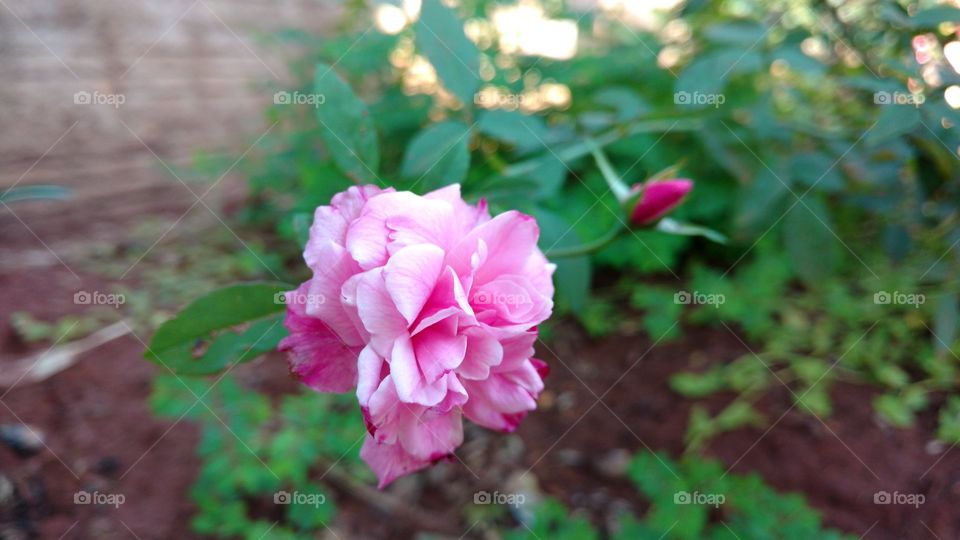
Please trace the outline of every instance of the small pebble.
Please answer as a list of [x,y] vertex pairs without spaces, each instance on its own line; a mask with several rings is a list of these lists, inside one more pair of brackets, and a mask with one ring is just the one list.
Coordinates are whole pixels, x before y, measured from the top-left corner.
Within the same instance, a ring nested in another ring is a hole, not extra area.
[[937,455],[941,453],[945,450],[946,446],[944,442],[939,440],[931,440],[926,444],[925,449],[926,452],[931,455]]
[[630,453],[624,449],[615,449],[606,453],[595,461],[595,468],[602,474],[608,477],[615,478],[621,477],[626,474],[631,458]]
[[584,461],[583,455],[579,450],[566,448],[555,451],[554,456],[557,461],[564,465],[573,467],[581,465]]
[[0,427],[0,442],[4,443],[22,457],[26,457],[38,453],[44,446],[43,435],[39,430],[30,427],[24,424],[5,424]]

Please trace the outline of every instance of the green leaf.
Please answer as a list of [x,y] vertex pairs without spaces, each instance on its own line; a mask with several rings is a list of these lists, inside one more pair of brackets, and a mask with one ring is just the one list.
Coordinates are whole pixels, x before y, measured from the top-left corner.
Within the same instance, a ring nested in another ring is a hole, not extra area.
[[528,115],[516,111],[496,110],[482,112],[477,127],[480,132],[492,138],[512,145],[522,152],[544,147],[544,139],[548,136],[546,124],[540,117]]
[[278,314],[252,323],[245,331],[239,333],[227,331],[217,335],[202,356],[198,359],[194,354],[192,345],[172,349],[163,361],[171,370],[180,375],[206,375],[220,372],[234,362],[239,363],[247,362],[275,349],[281,340],[287,335],[286,330],[282,323],[284,315]]
[[473,106],[476,92],[481,82],[479,75],[479,52],[474,44],[465,35],[462,23],[453,11],[438,0],[423,0],[419,19],[415,26],[417,47],[431,63],[443,85],[467,107]]
[[721,370],[711,370],[704,373],[679,373],[672,376],[669,381],[671,389],[687,397],[703,397],[714,393],[725,388],[726,384]]
[[599,104],[607,106],[615,110],[617,120],[622,122],[634,119],[649,111],[649,107],[640,95],[630,88],[624,87],[609,87],[598,91],[593,97],[594,101]]
[[429,190],[451,184],[462,182],[466,175],[470,160],[469,147],[470,131],[469,127],[459,122],[447,121],[430,126],[416,135],[407,147],[401,166],[401,174],[405,177],[412,179],[425,190]]
[[947,403],[940,411],[939,418],[940,423],[937,434],[937,438],[948,443],[960,444],[960,396],[953,395],[949,397]]
[[536,191],[532,194],[536,201],[556,195],[562,186],[570,169],[551,151],[540,155],[512,165],[503,174],[510,179],[510,184],[515,184],[519,181],[525,181],[534,186]]
[[873,146],[889,141],[914,130],[920,123],[920,113],[916,106],[888,104],[883,106],[883,109],[875,125],[866,136],[866,144]]
[[[592,270],[589,257],[585,256],[562,258],[556,260],[557,268],[554,274],[558,300],[563,303],[575,312],[583,310],[588,302],[592,275]],[[570,247],[580,245],[580,240],[578,235],[571,225],[563,218],[545,209],[535,209],[534,213],[541,228],[540,245],[544,251],[558,247]]]
[[299,212],[292,215],[291,222],[292,230],[301,249],[305,247],[309,238],[309,229],[310,229],[313,217],[310,213],[303,212]]
[[761,25],[753,21],[745,20],[733,20],[730,22],[714,24],[707,27],[704,32],[706,37],[715,42],[751,48],[757,44],[768,34],[768,30]]
[[380,156],[376,132],[366,105],[358,98],[348,84],[328,65],[321,63],[316,66],[314,86],[316,92],[324,97],[323,103],[316,108],[316,116],[320,123],[320,134],[335,163],[352,181],[363,183],[376,182]]
[[885,394],[874,399],[874,406],[878,413],[893,426],[902,428],[912,425],[914,421],[913,409],[900,397],[896,395]]
[[728,240],[726,236],[718,232],[706,227],[679,221],[672,218],[667,217],[662,219],[657,223],[656,230],[671,234],[686,236],[702,236],[714,242],[722,244],[726,244]]
[[958,321],[960,321],[960,306],[958,306],[958,298],[957,294],[944,294],[937,299],[934,317],[933,343],[939,357],[943,359],[948,358],[952,354],[950,349],[954,344],[957,338],[957,333]]
[[934,27],[946,22],[956,24],[960,23],[960,9],[949,6],[938,6],[917,12],[910,20],[914,28],[921,28]]
[[754,234],[760,234],[780,217],[784,201],[790,192],[789,187],[782,181],[782,177],[764,168],[757,175],[752,182],[741,190],[738,214],[736,218],[738,228]]
[[816,199],[809,199],[796,204],[788,213],[783,222],[784,243],[797,275],[810,285],[816,285],[831,276],[838,262],[839,256],[839,241],[831,231],[833,226],[825,207]]
[[[274,283],[248,283],[224,287],[194,301],[172,319],[165,322],[158,328],[144,354],[147,359],[168,366],[176,372],[190,373],[194,374],[216,372],[232,360],[234,354],[250,349],[252,353],[263,349],[261,343],[274,345],[281,335],[276,327],[281,325],[265,321],[252,325],[242,334],[226,333],[215,338],[204,355],[197,359],[193,351],[215,332],[222,331],[244,323],[261,319],[284,310],[285,306],[277,295],[291,288],[287,285]],[[249,360],[253,355],[241,359]]]
[[7,189],[0,194],[0,202],[7,203],[24,200],[43,199],[61,200],[70,198],[72,195],[72,191],[64,187],[53,185],[33,185],[29,186],[15,186]]

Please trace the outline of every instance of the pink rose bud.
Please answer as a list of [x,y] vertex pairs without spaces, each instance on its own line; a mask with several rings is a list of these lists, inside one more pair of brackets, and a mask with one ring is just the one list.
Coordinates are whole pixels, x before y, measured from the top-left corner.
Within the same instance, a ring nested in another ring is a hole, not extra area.
[[[685,197],[693,188],[693,183],[690,179],[652,180],[642,187],[643,191],[642,196],[632,211],[630,220],[633,225],[649,225],[655,222],[670,212],[682,202]],[[635,186],[634,191],[638,190],[641,186]]]

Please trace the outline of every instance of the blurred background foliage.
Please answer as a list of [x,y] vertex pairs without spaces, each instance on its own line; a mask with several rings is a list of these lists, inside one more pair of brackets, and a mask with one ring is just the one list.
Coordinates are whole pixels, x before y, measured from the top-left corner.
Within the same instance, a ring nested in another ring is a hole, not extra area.
[[[326,38],[287,30],[269,37],[300,49],[288,88],[264,88],[280,97],[266,114],[274,128],[242,157],[239,168],[249,179],[249,201],[239,214],[245,225],[277,236],[269,249],[277,273],[291,284],[306,277],[298,258],[315,208],[354,183],[375,183],[421,193],[459,181],[468,200],[487,199],[495,213],[513,207],[538,217],[544,250],[589,242],[625,217],[589,152],[592,139],[628,183],[637,183],[666,168],[696,182],[694,191],[675,216],[724,232],[732,241],[727,245],[647,230],[632,230],[593,256],[557,260],[558,314],[575,317],[594,338],[639,326],[656,342],[679,338],[688,324],[725,325],[755,351],[741,359],[673,377],[674,390],[694,399],[729,390],[739,396],[715,417],[695,406],[687,429],[688,451],[694,453],[719,432],[768,422],[752,405],[769,389],[786,385],[800,409],[816,416],[830,415],[829,382],[843,380],[880,386],[883,392],[873,405],[891,426],[910,426],[917,411],[938,406],[941,440],[960,442],[958,291],[960,196],[956,107],[960,107],[960,9],[937,1],[857,0],[844,2],[792,0],[537,2],[407,0],[374,4],[348,1],[338,35]],[[199,508],[195,530],[216,535],[292,535],[315,528],[334,513],[287,517],[282,527],[251,521],[243,504],[283,487],[305,482],[315,458],[356,462],[354,411],[335,399],[311,394],[284,398],[268,431],[258,431],[271,415],[270,400],[243,399],[227,378],[217,398],[232,429],[261,433],[253,438],[278,474],[270,476],[244,452],[230,451],[220,423],[205,425],[201,451],[206,463],[195,493]],[[671,505],[657,502],[677,490],[656,479],[662,466],[637,466],[632,477],[653,506],[642,521],[625,517],[619,538],[771,538],[820,538],[818,517],[797,497],[773,495],[758,478],[731,478],[726,490],[741,493],[727,528],[712,527],[705,515],[669,529]],[[588,538],[598,534],[591,525],[547,501],[506,537]],[[154,394],[155,409],[176,419],[182,394],[172,380],[159,379]],[[199,159],[199,168],[215,174],[237,157],[208,154]],[[691,305],[675,300],[682,291],[724,298],[718,305]],[[663,466],[706,478],[701,462],[671,464]],[[511,523],[504,516],[493,516],[491,526]],[[797,522],[770,520],[779,511]]]

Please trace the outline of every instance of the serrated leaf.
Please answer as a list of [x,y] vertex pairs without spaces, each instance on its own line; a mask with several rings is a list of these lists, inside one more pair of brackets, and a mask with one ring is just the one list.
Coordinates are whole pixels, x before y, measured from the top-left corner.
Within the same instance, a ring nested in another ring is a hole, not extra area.
[[463,181],[468,170],[470,158],[469,149],[469,127],[459,122],[449,121],[432,125],[419,133],[412,139],[406,150],[401,167],[401,174],[405,177],[414,180],[418,189],[428,190]]
[[480,132],[496,140],[510,144],[517,148],[521,152],[544,147],[544,140],[547,136],[547,127],[542,118],[521,113],[516,111],[496,110],[482,112],[477,127]]
[[348,84],[329,65],[317,64],[314,82],[315,91],[324,97],[323,103],[316,108],[316,115],[320,125],[320,134],[334,161],[343,173],[356,183],[372,183],[377,181],[377,172],[380,158],[378,141],[374,125],[366,105],[356,95]]
[[481,82],[479,75],[479,52],[473,42],[468,39],[464,32],[463,24],[452,10],[437,0],[423,0],[419,19],[415,26],[417,48],[432,63],[442,84],[467,107],[471,107],[474,102],[475,94]]

